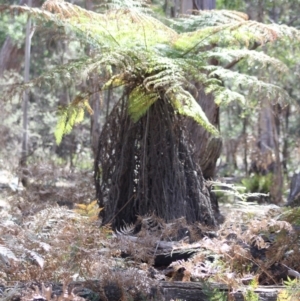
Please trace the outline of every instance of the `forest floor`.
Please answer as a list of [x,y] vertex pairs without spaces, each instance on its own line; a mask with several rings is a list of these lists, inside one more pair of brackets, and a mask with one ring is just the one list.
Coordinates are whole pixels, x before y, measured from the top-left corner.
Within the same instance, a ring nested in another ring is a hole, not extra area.
[[28,189],[19,189],[17,178],[5,171],[0,171],[0,300],[56,300],[54,295],[61,295],[60,300],[124,300],[160,300],[158,287],[164,282],[203,283],[207,286],[215,284],[225,285],[231,293],[246,287],[253,290],[260,285],[285,285],[282,291],[289,298],[280,300],[299,300],[300,286],[298,282],[300,267],[300,210],[296,208],[285,208],[267,204],[263,205],[236,200],[220,204],[221,213],[225,216],[225,222],[218,227],[211,230],[198,224],[188,225],[183,218],[167,224],[154,216],[138,217],[140,231],[136,232],[136,225],[126,227],[118,232],[114,232],[108,227],[101,227],[98,217],[99,209],[94,199],[93,177],[91,172],[77,173],[44,165],[32,167],[31,172],[35,179]]

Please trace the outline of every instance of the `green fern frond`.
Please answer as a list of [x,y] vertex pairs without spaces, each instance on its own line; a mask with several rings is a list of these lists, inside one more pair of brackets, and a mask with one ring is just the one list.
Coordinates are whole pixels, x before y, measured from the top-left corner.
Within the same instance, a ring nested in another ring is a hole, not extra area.
[[[210,67],[208,68],[203,68],[208,70],[208,69],[213,71],[209,73],[209,77],[216,77],[224,82],[226,86],[231,87],[231,91],[232,90],[242,89],[248,93],[254,94],[258,94],[265,97],[270,100],[275,99],[279,102],[281,101],[288,102],[290,98],[287,92],[280,87],[276,85],[260,80],[257,77],[244,74],[234,71],[226,69],[219,67]],[[217,87],[214,91],[220,94],[220,91]],[[230,95],[227,93],[228,97]],[[213,92],[213,89],[210,90]]]
[[136,122],[145,114],[153,103],[158,100],[159,96],[159,94],[154,92],[150,92],[145,89],[145,87],[140,85],[133,89],[129,95],[128,104],[128,112],[133,121]]
[[122,86],[126,84],[126,82],[124,78],[123,74],[119,74],[114,76],[113,76],[102,86],[102,90],[105,90],[109,88],[110,87],[117,87]]
[[169,21],[172,22],[172,27],[176,30],[180,32],[191,32],[202,28],[220,26],[231,23],[236,22],[243,22],[248,20],[248,16],[244,13],[235,11],[221,10],[201,10],[197,11],[195,10],[192,15],[181,15],[180,18]]
[[[130,6],[122,9],[119,4],[118,4],[116,9],[108,11],[104,14],[95,13],[90,11],[86,11],[78,6],[67,3],[63,1],[58,1],[48,0],[43,6],[44,9],[58,15],[59,19],[65,20],[67,19],[70,24],[83,32],[88,36],[99,37],[99,44],[107,43],[107,47],[112,42],[112,46],[117,45],[123,46],[136,45],[144,41],[144,46],[148,47],[151,45],[156,44],[158,40],[165,41],[169,41],[176,33],[171,29],[150,15],[143,13],[141,9],[132,9],[135,7],[141,8],[141,5],[137,5],[137,1],[128,1],[126,6]],[[161,35],[157,35],[157,31],[161,31]],[[136,35],[132,35],[133,31]],[[107,38],[106,42],[103,38]]]
[[60,109],[58,113],[59,116],[58,119],[54,135],[56,139],[56,143],[59,145],[61,143],[63,135],[69,134],[72,130],[75,124],[77,124],[83,121],[84,117],[84,109],[86,109],[91,115],[93,112],[91,108],[88,103],[88,101],[80,96],[77,96],[70,105]]
[[64,109],[60,108],[58,112],[58,120],[56,126],[56,128],[54,134],[56,141],[57,145],[61,144],[62,138],[65,132],[65,128],[67,120],[67,114],[68,116],[67,109]]
[[103,7],[107,8],[111,10],[126,8],[127,9],[137,9],[144,12],[151,13],[151,11],[149,8],[149,2],[144,0],[109,0],[111,1],[106,1],[106,3],[101,5]]
[[268,42],[272,42],[278,38],[278,33],[270,26],[253,21],[245,21],[241,22],[233,22],[228,24],[211,27],[207,27],[191,32],[181,33],[175,41],[174,39],[174,48],[183,51],[185,56],[190,53],[193,55],[212,45],[215,47],[237,48],[235,47],[249,47],[254,44],[263,45]]
[[227,105],[233,101],[241,103],[243,105],[247,104],[246,103],[246,99],[245,96],[237,92],[231,90],[227,88],[218,86],[210,86],[204,90],[207,94],[212,93],[215,97],[215,103],[218,105]]
[[209,121],[207,117],[204,112],[200,106],[192,96],[191,94],[180,87],[175,88],[166,95],[169,98],[172,105],[177,112],[182,115],[187,116],[193,119],[203,127],[209,132],[215,136],[219,136],[219,132]]
[[246,15],[235,12],[223,11],[200,11],[199,15],[189,16],[186,18],[174,20],[179,24],[182,22],[182,28],[177,31],[182,32],[174,42],[174,47],[186,53],[192,52],[193,55],[202,49],[206,49],[210,46],[231,48],[236,47],[240,48],[257,46],[266,44],[266,43],[287,37],[291,40],[299,40],[300,36],[298,30],[287,26],[275,24],[264,24],[254,21],[248,21]]
[[26,13],[41,22],[50,21],[58,27],[62,27],[69,32],[74,32],[82,39],[96,47],[107,47],[112,48],[118,46],[124,47],[141,45],[145,48],[152,47],[158,42],[169,42],[177,35],[176,32],[159,21],[155,18],[138,10],[123,9],[119,9],[108,11],[104,14],[88,11],[76,5],[64,1],[56,0],[47,0],[41,9],[15,5],[2,7],[0,10],[8,9],[12,12],[21,13]]
[[163,70],[159,72],[152,76],[150,76],[145,79],[143,83],[147,90],[151,90],[151,89],[155,90],[155,91],[160,89],[161,88],[165,88],[170,86],[175,83],[178,84],[178,82],[183,82],[184,78],[180,72],[175,70],[169,69],[165,70]]
[[227,49],[225,50],[221,48],[214,48],[214,50],[206,53],[208,60],[213,58],[218,59],[219,63],[230,63],[235,61],[239,61],[246,58],[248,66],[252,66],[256,64],[256,63],[260,63],[264,68],[268,65],[272,66],[276,71],[284,73],[288,71],[288,67],[281,61],[262,52],[252,50],[244,49]]

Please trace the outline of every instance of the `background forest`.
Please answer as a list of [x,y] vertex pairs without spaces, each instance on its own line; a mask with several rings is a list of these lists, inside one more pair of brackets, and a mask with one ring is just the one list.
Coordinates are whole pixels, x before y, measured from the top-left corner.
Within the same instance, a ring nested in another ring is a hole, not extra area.
[[[232,52],[227,57],[214,53],[207,59],[210,67],[222,64],[233,72],[246,74],[247,80],[257,78],[270,87],[281,87],[284,92],[274,93],[261,85],[258,89],[217,73],[212,81],[221,81],[245,96],[246,101],[231,101],[232,95],[219,93],[213,117],[206,112],[209,120],[192,117],[212,133],[217,128],[223,143],[214,143],[215,151],[210,157],[219,158],[214,166],[200,158],[201,171],[208,186],[213,187],[222,217],[216,220],[223,223],[218,232],[211,233],[204,225],[215,225],[209,217],[199,226],[191,225],[188,216],[177,226],[166,224],[173,218],[136,217],[136,212],[145,214],[139,207],[135,213],[126,212],[114,225],[118,228],[136,219],[139,224],[141,251],[138,255],[135,236],[137,228],[124,227],[116,234],[107,226],[99,228],[98,214],[102,212],[94,200],[102,197],[107,188],[101,181],[105,157],[99,150],[99,139],[108,137],[106,123],[117,125],[108,116],[119,116],[113,110],[125,93],[118,85],[124,78],[113,76],[105,90],[99,89],[99,75],[87,76],[65,74],[55,79],[50,78],[23,93],[16,94],[6,88],[16,82],[27,82],[65,64],[74,62],[81,57],[94,56],[95,50],[92,46],[52,25],[50,21],[38,26],[36,21],[25,14],[10,12],[4,7],[0,16],[0,88],[3,92],[0,97],[0,214],[1,221],[0,256],[0,285],[7,286],[13,281],[63,281],[65,286],[74,280],[100,279],[102,289],[98,291],[91,282],[86,286],[91,291],[80,294],[85,298],[96,291],[98,300],[140,300],[160,298],[152,289],[158,281],[170,279],[176,281],[175,276],[179,274],[195,281],[212,278],[217,282],[225,283],[231,289],[243,284],[253,287],[243,295],[249,297],[258,284],[282,284],[285,280],[292,289],[297,285],[300,253],[298,249],[299,231],[299,208],[282,207],[286,205],[297,206],[300,183],[298,178],[300,158],[299,103],[300,49],[298,40],[283,26],[280,38],[268,43],[262,42],[263,38],[238,36],[237,40],[249,47],[249,59]],[[248,14],[250,20],[270,25],[286,25],[299,30],[300,25],[298,1],[269,0],[222,0],[153,0],[143,7],[147,13],[153,11],[158,21],[183,34],[193,24],[182,20],[197,20],[197,11],[217,9],[216,16],[209,14],[203,18],[203,24],[217,25],[217,18],[233,18],[220,10],[232,10]],[[137,1],[65,0],[91,12],[103,12],[123,5],[135,9]],[[186,254],[175,241],[184,241],[182,231],[189,234],[186,248],[194,257],[179,256],[162,274],[149,267],[157,265],[157,248],[163,254],[171,252]],[[43,6],[44,0],[0,0],[0,5],[21,5],[35,8]],[[72,109],[73,104],[83,105],[72,125],[66,126],[66,108]],[[45,288],[32,290],[22,287],[28,300],[41,293],[47,301],[52,298]],[[195,141],[195,147],[201,149],[199,132],[192,130],[189,138]],[[116,212],[109,208],[102,219],[109,225]],[[116,193],[107,197],[120,199],[118,206],[123,210],[127,203]],[[132,111],[130,116],[138,121],[147,113]],[[204,39],[203,51],[209,51],[210,36]],[[210,238],[199,243],[205,252],[196,252],[198,242],[202,237]],[[283,291],[288,297],[299,298],[299,290],[294,293]],[[84,91],[89,95],[87,103],[77,91]],[[258,51],[257,61],[251,59],[252,51]],[[69,292],[65,298],[71,300],[78,298]],[[137,290],[132,289],[129,279],[136,282]],[[231,233],[236,244],[229,244]],[[66,242],[71,246],[66,249],[61,248]],[[138,194],[138,185],[131,189]],[[213,202],[212,211],[219,211]],[[124,253],[131,258],[123,261]],[[177,110],[190,117],[189,112]],[[244,17],[236,12],[236,19]],[[235,281],[232,272],[239,276]],[[235,217],[237,207],[240,217]]]

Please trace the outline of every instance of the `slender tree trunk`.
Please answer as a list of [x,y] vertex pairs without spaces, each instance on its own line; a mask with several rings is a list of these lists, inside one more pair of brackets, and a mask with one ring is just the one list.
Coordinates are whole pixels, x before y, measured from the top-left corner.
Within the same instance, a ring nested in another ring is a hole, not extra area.
[[282,198],[283,179],[282,170],[280,159],[279,134],[278,128],[279,124],[278,113],[279,115],[278,109],[276,113],[276,108],[270,104],[268,100],[263,100],[262,102],[260,114],[259,119],[258,140],[257,147],[257,152],[256,156],[253,156],[251,164],[251,171],[258,174],[263,175],[270,173],[272,173],[272,184],[270,187],[270,193],[271,201],[277,204],[281,202]]
[[210,10],[215,9],[216,5],[216,1],[214,0],[193,0],[193,8],[197,10]]
[[282,157],[283,171],[286,175],[288,174],[287,165],[287,161],[289,157],[289,153],[288,134],[289,123],[290,109],[290,105],[288,105],[284,110],[283,115],[284,113],[284,121],[283,140]]
[[23,57],[24,53],[23,54],[23,49],[21,49],[16,45],[15,45],[10,37],[7,37],[0,51],[0,77],[4,75],[2,74],[7,70],[13,69],[14,70],[18,71],[21,67],[21,61]]
[[[7,36],[4,43],[3,44],[0,51],[0,77],[4,75],[2,74],[7,70],[14,70],[18,72],[20,71],[23,59],[24,54],[24,50],[23,47],[19,47],[16,43],[14,43],[11,37]],[[20,0],[18,5],[28,5],[28,0]],[[38,0],[33,0],[32,5],[32,6],[36,6],[38,4]]]
[[[258,155],[259,160],[252,162],[252,166],[256,166],[256,172],[261,174],[272,173],[273,175],[272,182],[273,182],[270,188],[270,193],[271,201],[277,204],[282,201],[283,179],[282,168],[280,160],[280,145],[279,147],[280,123],[279,114],[280,108],[277,106],[272,106],[268,100],[264,99],[260,102],[262,103],[259,118],[258,145],[259,157]],[[250,18],[262,23],[264,18],[265,13],[263,0],[258,0],[257,7],[254,7],[249,3],[248,13]],[[275,23],[278,22],[278,14],[271,16]],[[275,12],[274,7],[272,12]]]
[[182,14],[186,14],[191,13],[191,11],[193,8],[193,1],[191,0],[181,0],[180,7],[180,13]]
[[166,0],[164,1],[163,10],[166,16],[170,14],[168,14],[169,8],[169,0]]
[[[90,116],[91,124],[90,134],[91,136],[91,145],[94,156],[95,159],[97,151],[98,144],[98,140],[100,132],[100,125],[99,121],[100,113],[100,94],[97,90],[97,85],[98,81],[97,74],[93,74],[95,75],[91,78],[91,81],[93,89],[93,94],[91,98],[91,105],[94,112],[94,114]],[[91,0],[86,0],[86,9],[91,10],[93,10],[93,1]]]
[[86,5],[85,5],[87,10],[93,10],[93,0],[86,0]]
[[[27,165],[28,147],[28,110],[29,96],[29,92],[30,91],[26,90],[23,95],[23,125],[22,148],[20,164],[22,169],[22,176],[21,181],[25,188],[28,184],[28,174],[26,170]],[[25,57],[24,80],[25,83],[29,81],[30,73],[30,60],[31,40],[32,36],[31,27],[31,20],[29,16],[28,18],[26,28],[26,32],[25,53]],[[32,0],[28,0],[28,6],[31,7],[32,5]]]
[[282,200],[283,180],[282,168],[280,160],[279,136],[279,133],[276,128],[275,123],[275,117],[273,114],[273,120],[272,118],[273,124],[273,128],[272,126],[273,131],[272,134],[274,146],[275,161],[273,175],[273,185],[271,186],[270,193],[272,200],[275,204],[279,204]]
[[248,120],[249,119],[245,118],[243,120],[243,133],[242,131],[243,137],[244,147],[243,160],[245,171],[245,175],[248,176],[248,160],[247,162],[248,154],[248,144],[247,140],[248,136],[247,131]]
[[91,104],[94,114],[90,116],[91,120],[91,142],[92,150],[94,155],[94,159],[96,157],[98,144],[98,140],[100,133],[100,124],[99,120],[100,114],[100,94],[97,90],[97,85],[98,79],[96,73],[91,80],[94,91],[92,92],[94,92],[91,98]]

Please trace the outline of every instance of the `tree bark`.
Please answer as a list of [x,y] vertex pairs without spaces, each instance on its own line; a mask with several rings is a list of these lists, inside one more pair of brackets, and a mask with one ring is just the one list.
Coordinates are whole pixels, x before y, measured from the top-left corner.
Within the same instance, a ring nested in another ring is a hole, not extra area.
[[93,94],[90,99],[91,99],[91,104],[93,111],[93,115],[90,116],[91,124],[90,137],[91,135],[91,145],[94,156],[94,158],[96,158],[98,143],[98,141],[100,133],[100,124],[99,120],[100,114],[100,94],[97,87],[98,79],[98,78],[96,74],[94,74],[94,75],[91,79],[93,90]]
[[[282,201],[283,177],[282,168],[280,158],[279,136],[280,122],[279,117],[280,106],[272,106],[269,100],[263,99],[261,102],[261,108],[259,116],[258,130],[257,147],[258,145],[256,158],[251,162],[251,170],[256,173],[263,174],[272,173],[273,177],[272,180],[273,182],[270,191],[271,202],[278,204]],[[266,12],[264,8],[264,0],[258,0],[256,8],[249,1],[248,6],[247,13],[251,19],[255,20],[262,23]],[[275,23],[278,22],[279,15],[277,13],[271,16]],[[271,12],[275,13],[274,8]]]
[[[23,97],[23,127],[22,146],[22,150],[20,162],[20,165],[22,169],[22,175],[21,182],[25,188],[28,184],[28,174],[26,169],[27,165],[28,147],[28,116],[29,94],[29,90],[25,90]],[[30,63],[31,41],[32,35],[31,20],[29,16],[26,27],[26,32],[25,53],[25,57],[24,80],[25,83],[29,81],[30,77]],[[27,1],[30,8],[32,4],[32,0]]]
[[[7,70],[14,70],[18,72],[19,72],[22,66],[23,59],[24,55],[24,51],[23,47],[19,48],[17,44],[12,41],[11,37],[7,36],[7,37],[1,48],[0,55],[0,77],[4,75],[2,74]],[[34,7],[40,6],[42,2],[42,0],[20,0],[18,5],[26,5]]]
[[193,1],[191,0],[181,0],[180,5],[180,13],[182,14],[186,14],[191,13],[191,12],[193,9]]
[[138,215],[143,216],[152,213],[168,222],[181,217],[185,217],[188,223],[198,222],[210,226],[216,225],[215,213],[212,206],[210,193],[205,184],[201,170],[191,150],[192,141],[182,117],[175,114],[173,109],[167,101],[163,99],[157,100],[149,109],[146,115],[141,118],[137,123],[133,123],[128,115],[126,98],[117,104],[107,120],[99,139],[98,154],[96,159],[95,170],[97,194],[100,207],[105,207],[103,218],[103,223],[113,223],[114,228],[119,228],[126,224],[135,223]]
[[251,158],[251,167],[250,171],[259,175],[263,175],[264,176],[271,173],[272,175],[272,184],[270,187],[270,197],[272,202],[277,204],[282,201],[282,196],[283,180],[282,169],[280,160],[280,156],[278,125],[275,125],[279,122],[278,117],[279,112],[276,113],[276,110],[274,106],[272,106],[268,100],[263,100],[261,106],[258,125],[258,130],[257,145],[256,150],[252,151]]
[[8,70],[14,70],[18,72],[20,71],[21,67],[21,62],[23,58],[24,54],[24,50],[13,43],[12,39],[9,37],[7,37],[0,51],[0,77],[2,77],[5,71]]
[[193,0],[193,3],[194,9],[199,10],[210,10],[215,9],[216,5],[216,1],[214,0]]

